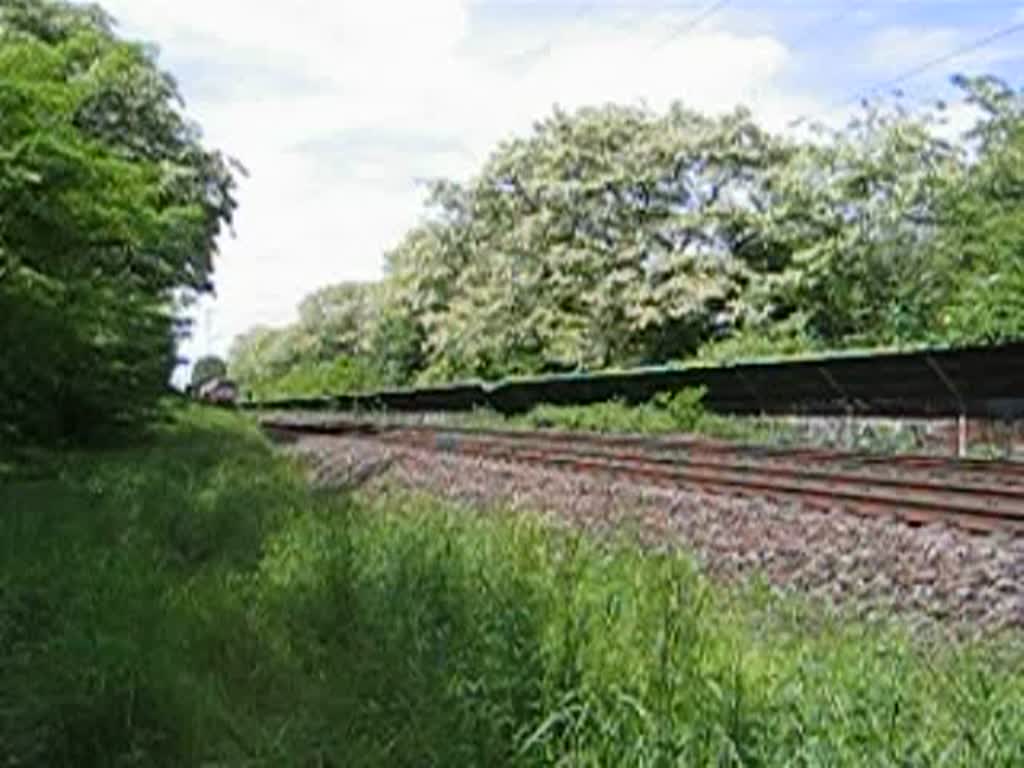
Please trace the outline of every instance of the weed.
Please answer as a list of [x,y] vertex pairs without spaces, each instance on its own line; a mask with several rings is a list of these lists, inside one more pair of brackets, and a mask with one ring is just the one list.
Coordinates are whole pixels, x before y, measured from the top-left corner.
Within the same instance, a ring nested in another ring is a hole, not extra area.
[[646,554],[634,546],[551,530],[529,516],[489,516],[400,492],[334,498],[308,490],[298,469],[275,455],[253,428],[230,414],[191,411],[178,416],[148,445],[120,453],[58,457],[58,475],[0,488],[0,764],[27,766],[345,765],[578,765],[800,765],[1018,765],[1024,756],[1024,684],[1017,641],[928,649],[894,629],[849,624],[762,589],[727,589],[711,585],[683,554]]

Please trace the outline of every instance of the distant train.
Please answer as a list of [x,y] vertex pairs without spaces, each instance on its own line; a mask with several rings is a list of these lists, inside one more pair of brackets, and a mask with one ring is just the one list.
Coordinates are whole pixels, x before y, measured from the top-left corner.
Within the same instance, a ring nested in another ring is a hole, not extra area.
[[233,405],[238,401],[240,392],[237,383],[229,379],[221,377],[213,377],[203,382],[196,387],[189,387],[188,394],[195,399],[205,402],[220,405]]

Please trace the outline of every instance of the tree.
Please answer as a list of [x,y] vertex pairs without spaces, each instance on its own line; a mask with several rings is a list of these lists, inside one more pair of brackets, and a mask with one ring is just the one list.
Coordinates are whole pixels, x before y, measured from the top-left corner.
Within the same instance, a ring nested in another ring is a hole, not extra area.
[[228,371],[230,376],[251,393],[258,395],[267,388],[268,383],[283,376],[309,354],[314,345],[305,342],[298,328],[280,329],[257,326],[236,338],[232,343],[228,358]]
[[299,324],[261,339],[258,355],[239,349],[237,366],[244,369],[248,357],[260,360],[252,380],[276,381],[293,370],[295,387],[323,374],[315,366],[337,358],[365,362],[377,381],[391,385],[561,370],[586,370],[670,361],[695,355],[710,360],[859,346],[1002,338],[1024,334],[1024,191],[1024,98],[992,78],[956,81],[984,116],[966,141],[941,138],[942,109],[912,115],[897,104],[869,104],[842,129],[815,126],[803,139],[776,137],[759,128],[744,109],[712,118],[675,105],[663,113],[612,105],[567,113],[557,109],[529,133],[498,145],[477,175],[465,182],[432,181],[424,218],[386,255],[386,279],[374,287],[349,284],[325,288],[302,302]]
[[410,294],[396,279],[390,278],[382,283],[377,293],[377,309],[369,328],[366,358],[368,367],[381,385],[394,387],[412,385],[425,366],[425,331],[421,313],[410,303]]
[[191,377],[191,387],[196,388],[213,379],[226,377],[227,373],[227,366],[224,360],[219,357],[212,355],[201,357],[194,365]]
[[186,327],[179,317],[184,304],[211,287],[212,261],[221,228],[230,224],[235,205],[233,168],[225,157],[202,146],[198,129],[184,118],[174,81],[157,67],[152,50],[116,39],[110,18],[98,9],[49,0],[0,0],[0,253],[0,429],[9,437],[44,439],[84,436],[99,427],[141,419],[166,389],[175,360],[174,344]]
[[569,114],[559,111],[537,125],[531,136],[501,144],[475,179],[463,185],[441,180],[432,186],[430,219],[391,255],[391,273],[414,306],[422,308],[428,378],[499,375],[548,369],[587,368],[661,361],[690,354],[714,327],[733,323],[743,308],[736,304],[748,271],[773,266],[775,244],[764,239],[753,218],[766,191],[760,184],[766,170],[792,152],[786,143],[759,130],[744,110],[719,118],[707,118],[677,105],[662,117],[642,109],[607,106]]
[[1016,92],[996,78],[959,78],[955,80],[968,95],[968,102],[981,110],[981,117],[969,135],[977,159],[969,174],[947,188],[940,209],[942,227],[936,239],[937,261],[944,265],[948,279],[947,298],[937,310],[936,324],[943,338],[962,343],[975,343],[1024,338],[1024,93]]
[[316,291],[305,298],[299,305],[299,326],[316,347],[312,357],[321,361],[332,360],[340,356],[351,356],[363,355],[368,351],[369,333],[377,312],[379,285],[374,283],[347,282],[327,286]]
[[229,369],[233,377],[255,396],[313,394],[319,385],[322,393],[339,393],[364,390],[379,383],[395,385],[408,383],[418,362],[414,349],[399,349],[410,340],[403,323],[406,316],[395,304],[384,302],[385,290],[382,284],[349,282],[324,287],[304,298],[300,304],[298,322],[280,329],[254,328],[236,339],[229,353]]

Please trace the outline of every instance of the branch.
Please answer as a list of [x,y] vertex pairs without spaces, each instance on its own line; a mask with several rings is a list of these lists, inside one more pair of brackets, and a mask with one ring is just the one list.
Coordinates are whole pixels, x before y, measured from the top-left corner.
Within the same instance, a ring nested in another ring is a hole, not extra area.
[[519,196],[525,201],[530,209],[529,213],[537,213],[540,209],[539,204],[531,197],[522,184],[517,176],[513,176],[511,181],[514,189]]
[[90,249],[111,248],[118,248],[126,250],[130,249],[130,244],[122,239],[108,239],[106,240],[89,240],[85,242],[85,247]]

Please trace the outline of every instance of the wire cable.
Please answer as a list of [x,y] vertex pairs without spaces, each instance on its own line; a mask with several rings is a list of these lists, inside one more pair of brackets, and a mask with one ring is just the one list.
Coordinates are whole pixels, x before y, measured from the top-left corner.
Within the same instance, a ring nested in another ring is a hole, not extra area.
[[834,26],[847,17],[859,9],[865,4],[866,0],[854,0],[838,12],[820,21],[815,21],[799,29],[797,34],[794,39],[790,41],[789,46],[791,50],[794,50],[811,38],[812,34],[824,28]]
[[966,54],[974,52],[988,46],[997,41],[1024,31],[1024,22],[1019,22],[999,29],[993,32],[957,47],[941,55],[921,63],[893,77],[876,84],[868,89],[860,91],[855,95],[835,103],[826,110],[821,116],[830,114],[841,108],[851,105],[881,90],[893,88],[930,70]]
[[716,0],[695,15],[674,28],[667,37],[652,47],[652,52],[660,50],[678,38],[691,31],[704,22],[715,15],[733,0]]
[[596,9],[597,2],[586,2],[580,4],[570,20],[558,30],[541,45],[525,52],[515,55],[510,59],[530,59],[520,77],[525,77],[538,65],[540,61],[550,56],[557,42],[565,38],[589,15]]

